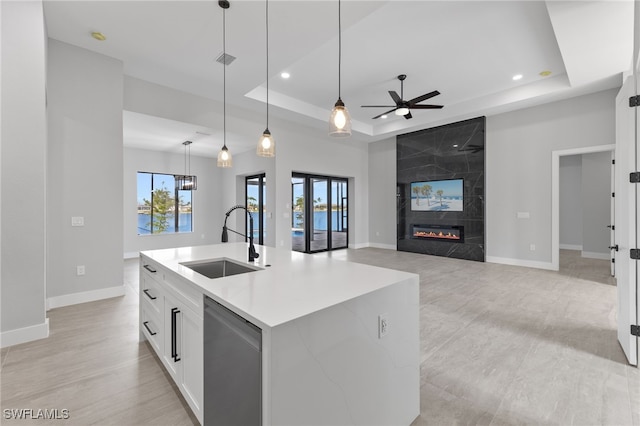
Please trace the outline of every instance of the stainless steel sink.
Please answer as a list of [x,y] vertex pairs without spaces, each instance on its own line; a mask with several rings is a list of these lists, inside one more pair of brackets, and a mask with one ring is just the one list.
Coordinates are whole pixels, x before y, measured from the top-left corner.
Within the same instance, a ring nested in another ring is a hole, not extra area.
[[224,259],[220,259],[199,261],[180,263],[184,266],[200,274],[212,279],[234,275],[258,271],[263,269],[222,258]]

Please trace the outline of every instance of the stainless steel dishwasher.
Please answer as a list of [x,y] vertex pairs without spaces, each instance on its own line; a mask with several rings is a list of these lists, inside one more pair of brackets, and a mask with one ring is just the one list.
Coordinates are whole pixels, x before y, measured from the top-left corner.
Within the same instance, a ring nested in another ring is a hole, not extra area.
[[204,425],[243,426],[260,425],[262,420],[262,406],[261,329],[205,295],[204,335]]

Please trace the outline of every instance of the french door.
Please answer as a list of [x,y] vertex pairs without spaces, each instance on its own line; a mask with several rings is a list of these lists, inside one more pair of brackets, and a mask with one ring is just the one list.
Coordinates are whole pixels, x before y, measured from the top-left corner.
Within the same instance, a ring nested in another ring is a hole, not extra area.
[[292,176],[292,249],[299,252],[314,253],[348,247],[348,180],[343,178],[295,173]]

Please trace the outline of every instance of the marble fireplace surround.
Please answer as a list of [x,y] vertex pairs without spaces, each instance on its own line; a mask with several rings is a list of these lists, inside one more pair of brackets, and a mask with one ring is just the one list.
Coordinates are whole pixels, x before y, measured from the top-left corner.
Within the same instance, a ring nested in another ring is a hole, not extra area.
[[[485,261],[484,185],[485,181],[485,116],[397,136],[397,250],[477,261]],[[411,183],[451,179],[463,179],[463,211],[411,211]],[[462,238],[424,238],[414,235],[414,227],[421,226],[446,229],[450,227],[460,229],[462,234]]]

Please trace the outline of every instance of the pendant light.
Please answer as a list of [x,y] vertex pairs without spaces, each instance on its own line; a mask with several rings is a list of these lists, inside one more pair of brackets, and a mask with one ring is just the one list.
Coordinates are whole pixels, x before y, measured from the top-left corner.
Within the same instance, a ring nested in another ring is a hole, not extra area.
[[268,39],[269,31],[269,17],[268,0],[265,0],[265,10],[266,32],[266,91],[266,127],[263,133],[259,139],[256,151],[257,155],[263,157],[275,157],[275,142],[272,137],[268,127],[269,119],[269,37]]
[[[226,68],[227,64],[223,63],[223,136],[223,146],[218,154],[217,161],[217,167],[228,168],[232,167],[232,157],[226,145]],[[226,9],[228,9],[230,5],[229,1],[225,0],[219,0],[218,3],[223,10],[223,58],[226,57],[226,26],[225,15]]]
[[335,137],[347,137],[351,135],[351,119],[347,109],[341,98],[341,19],[341,1],[338,0],[338,19],[339,41],[338,79],[338,99],[331,113],[329,121],[330,128],[329,135]]
[[[185,175],[180,175],[175,177],[176,187],[179,190],[197,190],[197,177],[193,175],[190,175],[190,145],[193,143],[190,141],[186,141],[182,143],[185,147]],[[187,159],[187,148],[188,150],[188,162]]]

